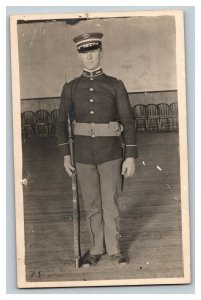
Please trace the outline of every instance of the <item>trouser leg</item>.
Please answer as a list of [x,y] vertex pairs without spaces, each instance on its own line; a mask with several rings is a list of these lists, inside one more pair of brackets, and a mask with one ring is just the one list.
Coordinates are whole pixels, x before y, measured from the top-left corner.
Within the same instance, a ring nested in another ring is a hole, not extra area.
[[104,238],[104,232],[102,214],[101,196],[100,185],[100,180],[97,168],[95,165],[87,164],[83,164],[77,163],[76,166],[79,181],[82,195],[86,212],[86,217],[89,230],[90,238],[90,254],[100,254],[104,253],[105,249]]
[[103,215],[104,225],[104,231],[106,250],[108,255],[112,255],[120,252],[119,241],[120,232],[119,225],[119,213],[118,196],[120,191],[121,181],[121,159],[106,162],[98,165],[98,169],[100,177],[101,194]]

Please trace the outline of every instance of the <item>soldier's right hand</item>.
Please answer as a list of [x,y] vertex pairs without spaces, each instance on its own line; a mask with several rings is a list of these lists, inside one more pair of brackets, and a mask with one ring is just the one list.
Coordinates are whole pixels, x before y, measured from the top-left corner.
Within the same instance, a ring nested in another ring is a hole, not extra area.
[[71,165],[70,159],[70,155],[66,155],[65,157],[64,155],[64,166],[66,170],[66,171],[70,177],[72,176],[73,172],[74,170],[75,172],[75,168]]

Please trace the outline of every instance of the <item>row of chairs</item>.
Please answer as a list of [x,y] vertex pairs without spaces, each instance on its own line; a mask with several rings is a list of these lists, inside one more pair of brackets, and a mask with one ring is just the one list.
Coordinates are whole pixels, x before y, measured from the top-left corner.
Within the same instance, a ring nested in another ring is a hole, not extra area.
[[26,111],[21,114],[22,134],[23,138],[30,138],[34,136],[40,137],[55,136],[56,134],[56,123],[58,118],[59,110],[55,109],[50,112],[50,113],[46,110],[39,110],[35,112],[31,111]]
[[[136,130],[140,131],[148,131],[155,130],[159,131],[164,130],[174,130],[178,131],[179,128],[178,123],[178,107],[177,103],[172,103],[169,105],[165,103],[161,103],[157,105],[155,104],[149,104],[145,105],[141,104],[138,104],[133,107],[133,113],[135,121],[135,126]],[[31,111],[26,111],[21,114],[22,132],[22,136],[25,138],[30,138],[34,136],[40,137],[55,136],[56,134],[56,125],[58,118],[59,110],[54,108],[50,113],[46,110],[39,110],[35,112]]]
[[133,107],[133,111],[135,122],[135,126],[136,130],[140,131],[150,131],[154,130],[159,131],[178,131],[179,129],[178,112],[178,104],[176,102],[169,104],[165,103],[155,104],[149,104],[145,105],[141,104],[138,104]]

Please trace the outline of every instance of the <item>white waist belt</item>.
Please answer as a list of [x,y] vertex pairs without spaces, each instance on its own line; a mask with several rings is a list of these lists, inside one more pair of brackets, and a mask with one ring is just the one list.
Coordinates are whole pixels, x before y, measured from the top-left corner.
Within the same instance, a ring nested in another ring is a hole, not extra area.
[[101,136],[120,136],[122,131],[123,131],[123,126],[117,122],[110,122],[106,124],[92,123],[80,123],[74,122],[73,125],[73,131],[74,135],[88,136],[92,137]]

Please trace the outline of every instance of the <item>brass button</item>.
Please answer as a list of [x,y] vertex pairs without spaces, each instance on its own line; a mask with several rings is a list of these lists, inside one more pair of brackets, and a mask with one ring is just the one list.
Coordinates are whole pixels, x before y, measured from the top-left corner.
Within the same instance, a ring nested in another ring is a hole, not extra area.
[[92,99],[90,99],[89,102],[93,103],[95,101]]
[[91,91],[93,91],[93,88],[88,89]]
[[90,111],[90,114],[93,115],[94,113],[94,111]]

